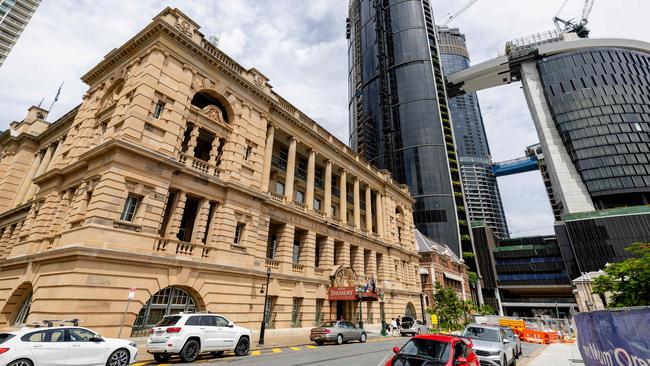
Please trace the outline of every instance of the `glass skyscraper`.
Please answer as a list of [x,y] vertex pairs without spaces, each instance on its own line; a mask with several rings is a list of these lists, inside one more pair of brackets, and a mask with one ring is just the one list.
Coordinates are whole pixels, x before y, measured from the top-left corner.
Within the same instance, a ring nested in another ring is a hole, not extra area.
[[0,65],[1,67],[9,53],[39,5],[41,0],[0,0]]
[[391,172],[396,180],[409,186],[411,195],[416,199],[414,210],[414,223],[423,234],[450,247],[458,256],[464,251],[472,251],[471,237],[454,138],[432,11],[428,0],[351,0],[348,21],[349,55],[349,82],[350,146],[372,163]]
[[[505,238],[509,237],[507,225],[496,178],[492,171],[492,162],[488,143],[477,97],[475,93],[469,93],[449,99],[449,103],[457,145],[462,179],[470,221],[484,221],[498,237]],[[465,36],[456,28],[438,27],[438,38],[443,70],[446,75],[468,68],[471,64],[465,41]]]

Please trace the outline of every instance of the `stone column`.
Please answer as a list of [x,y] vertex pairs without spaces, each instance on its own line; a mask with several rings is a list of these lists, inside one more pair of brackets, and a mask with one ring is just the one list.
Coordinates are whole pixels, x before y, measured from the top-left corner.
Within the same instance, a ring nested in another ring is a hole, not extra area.
[[377,191],[376,198],[376,209],[377,227],[377,231],[380,238],[384,238],[384,222],[383,207],[382,196],[379,191],[378,193]]
[[366,224],[366,229],[369,235],[370,234],[372,233],[372,202],[371,189],[369,185],[367,185],[365,191],[365,198],[366,206],[365,208],[366,212],[365,216]]
[[[269,189],[270,174],[272,163],[272,158],[274,138],[274,132],[275,128],[271,123],[267,127],[265,147],[264,150],[264,158],[262,175],[261,188],[262,192],[267,192]],[[267,118],[262,117],[263,122]]]
[[358,177],[354,177],[353,190],[353,209],[354,225],[355,229],[360,229],[360,197],[359,182],[360,184]]
[[343,242],[343,244],[341,250],[340,259],[339,264],[348,267],[350,267],[351,262],[350,251],[351,250],[349,242]]
[[166,233],[166,238],[177,240],[177,234],[179,233],[181,221],[185,206],[186,198],[186,192],[180,190],[176,199],[175,205],[169,225],[169,228]]
[[326,162],[325,171],[324,204],[324,213],[326,218],[331,217],[331,213],[332,199],[331,200],[332,192],[331,186],[332,180],[332,162],[328,159]]
[[275,258],[282,262],[292,263],[293,253],[293,245],[295,233],[295,226],[287,223],[279,232],[278,239],[277,237],[278,243],[277,244],[278,246]]
[[291,137],[289,146],[287,163],[287,167],[285,185],[285,198],[287,202],[293,202],[295,173],[295,164],[296,156],[297,140],[293,137]]
[[11,250],[9,247],[13,233],[15,228],[14,225],[10,225],[5,228],[5,229],[1,238],[0,239],[0,258],[4,258],[8,255]]
[[22,203],[28,190],[32,184],[32,180],[35,175],[37,170],[43,159],[45,152],[40,150],[35,156],[27,172],[25,177],[22,181],[14,201],[13,207]]
[[309,154],[307,172],[307,177],[306,200],[306,205],[308,210],[313,210],[314,193],[315,177],[315,163],[316,153],[314,149],[310,149]]
[[380,253],[381,255],[381,259],[377,265],[378,270],[377,277],[383,281],[386,281],[388,278],[388,272],[389,274],[388,265],[389,257],[388,253]]
[[346,173],[345,169],[341,168],[340,175],[339,189],[340,193],[339,192],[340,207],[339,214],[342,224],[347,224],[347,182]]
[[322,243],[323,246],[322,251],[322,255],[320,259],[320,267],[327,268],[331,268],[334,264],[334,239],[331,237],[327,237]]
[[310,267],[314,267],[315,260],[316,238],[316,233],[313,231],[308,231],[304,236],[303,248],[300,254],[300,264]]
[[362,280],[365,276],[364,267],[364,249],[360,247],[357,246],[353,254],[351,248],[351,259],[353,259],[354,265],[353,269],[358,277],[362,278]]
[[61,196],[61,197],[58,209],[55,215],[54,219],[50,228],[50,234],[58,234],[60,230],[62,224],[65,220],[66,214],[67,214],[71,199],[71,195],[70,190],[65,190]]
[[60,158],[60,155],[63,148],[63,139],[62,139],[55,143],[56,145],[55,149],[53,153],[52,158],[49,163],[48,166],[45,171],[47,171],[51,168],[55,167],[55,166]]
[[194,152],[195,149],[197,144],[197,140],[199,133],[199,126],[195,124],[190,134],[190,138],[188,142],[187,149],[185,153],[191,157],[186,158],[185,164],[186,166],[191,167],[193,162]]
[[191,243],[202,243],[207,229],[207,224],[210,204],[209,200],[204,198],[200,202],[199,206],[197,210],[197,216],[195,220],[194,226],[192,230]]
[[219,148],[221,140],[218,136],[215,135],[212,142],[210,154],[208,163],[210,164],[209,167],[209,171],[208,173],[212,175],[216,175],[218,172],[218,168],[216,167]]

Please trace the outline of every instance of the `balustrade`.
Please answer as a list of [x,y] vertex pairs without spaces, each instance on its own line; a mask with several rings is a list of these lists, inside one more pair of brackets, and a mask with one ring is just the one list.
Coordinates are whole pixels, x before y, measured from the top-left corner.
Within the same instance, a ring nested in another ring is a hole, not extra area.
[[180,256],[199,257],[203,258],[208,257],[212,248],[202,244],[193,243],[170,239],[158,238],[154,245],[154,250],[158,252],[169,253],[173,253]]

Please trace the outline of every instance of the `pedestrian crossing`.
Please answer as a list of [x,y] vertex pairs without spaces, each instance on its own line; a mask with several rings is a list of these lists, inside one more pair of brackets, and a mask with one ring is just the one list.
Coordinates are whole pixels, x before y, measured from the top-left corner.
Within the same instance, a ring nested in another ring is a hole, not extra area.
[[[301,346],[278,347],[267,349],[255,349],[250,351],[249,356],[256,357],[264,355],[276,354],[286,352],[295,352],[312,350],[320,348],[319,346],[311,345],[299,345]],[[225,354],[219,357],[214,357],[209,354],[201,355],[195,362],[199,363],[212,362],[223,360],[225,360],[236,357],[234,354]],[[175,362],[169,363],[161,363],[159,364],[152,360],[145,361],[134,363],[133,366],[148,366],[152,365],[163,366],[168,366],[173,364]],[[383,342],[399,338],[397,337],[384,337],[380,338],[367,339],[367,343]]]

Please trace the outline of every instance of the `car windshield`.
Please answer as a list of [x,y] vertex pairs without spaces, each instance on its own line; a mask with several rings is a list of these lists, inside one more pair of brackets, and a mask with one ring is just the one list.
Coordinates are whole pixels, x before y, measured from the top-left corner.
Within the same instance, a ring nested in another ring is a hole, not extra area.
[[0,333],[0,344],[1,344],[14,337],[15,335],[8,333]]
[[509,328],[502,328],[505,333],[506,334],[508,338],[513,338],[514,336],[513,331]]
[[498,332],[496,329],[477,327],[467,327],[461,336],[464,336],[472,339],[489,341],[494,342],[499,342]]
[[176,324],[181,318],[181,316],[166,316],[161,319],[155,326],[158,327],[172,326]]
[[428,360],[441,361],[447,361],[450,353],[449,343],[422,338],[414,338],[405,344],[397,356],[403,356],[407,359],[409,355]]
[[336,322],[334,321],[331,321],[327,322],[323,322],[321,325],[321,327],[334,327],[336,326]]

